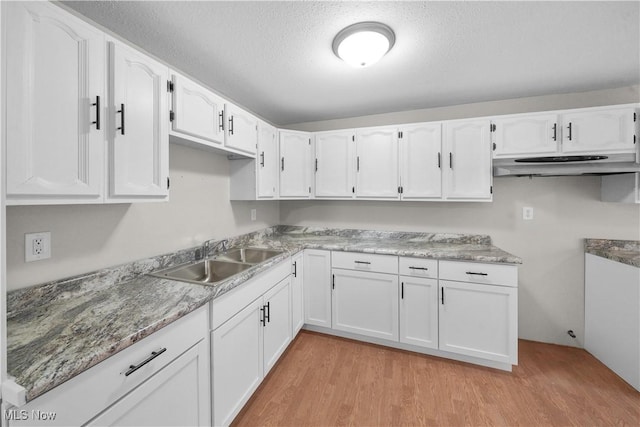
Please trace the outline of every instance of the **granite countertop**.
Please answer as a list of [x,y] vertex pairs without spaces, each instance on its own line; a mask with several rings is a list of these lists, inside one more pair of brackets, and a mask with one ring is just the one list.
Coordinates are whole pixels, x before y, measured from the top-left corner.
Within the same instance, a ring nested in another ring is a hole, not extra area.
[[592,239],[585,239],[585,252],[594,255],[598,256],[618,262],[640,268],[640,241],[624,240]]
[[229,239],[229,247],[260,247],[280,249],[283,253],[213,286],[194,284],[170,280],[148,275],[156,270],[193,261],[196,249],[192,248],[29,288],[7,293],[8,369],[15,382],[25,388],[27,401],[32,400],[136,342],[231,290],[302,249],[307,248],[457,260],[520,264],[521,259],[492,245],[489,236],[449,234],[385,232],[278,226]]

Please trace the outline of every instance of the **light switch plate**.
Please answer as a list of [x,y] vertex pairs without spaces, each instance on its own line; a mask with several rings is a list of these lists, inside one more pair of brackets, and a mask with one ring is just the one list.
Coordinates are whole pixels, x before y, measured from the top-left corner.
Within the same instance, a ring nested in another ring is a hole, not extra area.
[[25,234],[25,262],[29,262],[51,258],[51,232],[39,232],[37,233],[29,233]]

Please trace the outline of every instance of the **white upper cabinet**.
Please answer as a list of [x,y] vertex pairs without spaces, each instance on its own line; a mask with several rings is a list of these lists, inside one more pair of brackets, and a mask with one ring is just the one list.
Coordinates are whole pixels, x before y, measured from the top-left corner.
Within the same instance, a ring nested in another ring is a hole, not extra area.
[[355,191],[354,183],[355,167],[355,130],[332,132],[321,132],[315,134],[315,198],[353,198]]
[[401,199],[406,200],[421,200],[440,199],[442,194],[441,175],[442,158],[441,153],[442,132],[440,123],[424,123],[400,128],[400,153]]
[[508,158],[549,156],[567,154],[615,154],[636,153],[635,124],[637,105],[622,105],[557,111],[541,113],[523,114],[496,117],[492,119],[492,132],[494,147],[493,158]]
[[105,39],[103,33],[48,2],[7,2],[2,5],[6,14],[6,91],[6,176],[7,204],[74,203],[94,203],[102,201],[104,190],[104,173],[105,129],[108,123],[105,113]]
[[261,198],[270,199],[277,198],[278,192],[279,170],[277,129],[267,123],[260,121],[258,127],[258,146],[257,165],[257,198]]
[[110,167],[111,171],[110,196],[117,201],[128,198],[163,198],[168,196],[169,179],[168,174],[168,96],[166,88],[168,77],[168,67],[117,41],[109,42],[110,49],[112,109],[110,152]]
[[519,115],[499,117],[491,120],[495,158],[520,156],[518,157],[527,157],[549,155],[556,153],[560,140],[560,124],[558,114],[519,114]]
[[172,71],[172,78],[170,90],[172,94],[171,123],[171,133],[180,136],[186,136],[190,138],[196,138],[201,143],[218,147],[224,145],[224,100],[209,90],[184,76]]
[[225,147],[245,153],[255,157],[257,142],[257,131],[258,120],[255,116],[231,103],[225,103]]
[[312,193],[311,183],[312,179],[312,157],[311,134],[307,132],[279,130],[280,167],[280,198],[310,198]]
[[590,109],[586,111],[569,111],[562,115],[563,125],[562,136],[562,153],[586,154],[599,153],[633,153],[636,149],[634,138],[634,117],[635,109],[631,107],[622,107],[620,108]]
[[445,122],[444,127],[443,154],[443,195],[446,200],[467,200],[488,201],[492,200],[492,175],[491,166],[490,127],[489,120],[462,120]]
[[367,199],[399,199],[398,170],[398,129],[394,127],[357,128],[356,135],[356,170],[357,174],[356,185],[356,197]]

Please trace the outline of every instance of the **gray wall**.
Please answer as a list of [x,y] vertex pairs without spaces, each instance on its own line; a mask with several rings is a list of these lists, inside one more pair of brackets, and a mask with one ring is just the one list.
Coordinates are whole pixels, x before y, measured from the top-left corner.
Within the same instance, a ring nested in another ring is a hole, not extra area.
[[[495,245],[522,258],[524,262],[519,271],[519,336],[524,339],[579,346],[583,346],[584,328],[584,266],[583,239],[587,237],[640,240],[640,206],[600,202],[600,177],[520,178],[494,178],[494,203],[472,203],[332,201],[283,201],[280,205],[280,223],[291,225],[311,225],[373,229],[488,234],[492,236]],[[519,99],[339,120],[301,124],[291,128],[305,130],[320,130],[471,117],[500,114],[636,102],[640,101],[639,86],[612,90]],[[534,207],[534,219],[530,221],[521,220],[523,206]],[[578,335],[574,341],[565,333],[570,328]]]
[[[171,143],[170,148],[170,167],[171,189],[169,202],[105,205],[13,206],[7,207],[7,285],[10,290],[83,273],[197,245],[207,239],[228,237],[279,224],[279,202],[229,202],[229,160],[223,155],[178,145]],[[24,263],[24,232],[50,231],[52,235],[52,259]],[[257,208],[257,219],[254,223],[250,219],[250,208]]]

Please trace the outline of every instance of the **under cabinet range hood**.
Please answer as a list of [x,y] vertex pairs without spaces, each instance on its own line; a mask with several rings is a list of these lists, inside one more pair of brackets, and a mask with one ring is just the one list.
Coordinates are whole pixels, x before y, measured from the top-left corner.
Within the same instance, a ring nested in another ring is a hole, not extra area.
[[557,155],[540,157],[497,159],[493,159],[493,173],[494,177],[507,176],[560,176],[583,175],[604,175],[636,172],[640,172],[640,165],[636,154],[598,154],[596,155]]

